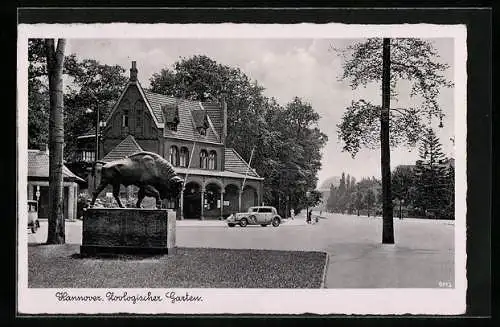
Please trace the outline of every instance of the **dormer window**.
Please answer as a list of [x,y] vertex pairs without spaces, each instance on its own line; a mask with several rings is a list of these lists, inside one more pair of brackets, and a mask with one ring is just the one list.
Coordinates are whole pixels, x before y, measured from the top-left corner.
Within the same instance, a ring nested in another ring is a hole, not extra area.
[[204,136],[207,134],[207,130],[209,126],[208,118],[207,113],[205,110],[192,110],[192,115],[196,129],[200,135]]
[[180,121],[179,116],[179,108],[178,104],[168,104],[161,107],[164,115],[166,128],[171,131],[177,131],[177,127]]

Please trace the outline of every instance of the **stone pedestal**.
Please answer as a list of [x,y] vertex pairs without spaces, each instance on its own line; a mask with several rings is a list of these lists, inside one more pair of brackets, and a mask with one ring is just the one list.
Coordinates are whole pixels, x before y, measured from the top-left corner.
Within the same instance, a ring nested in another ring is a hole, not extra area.
[[157,209],[125,208],[92,208],[84,211],[83,220],[82,245],[80,249],[81,254],[119,253],[140,254],[175,254],[176,214],[173,210]]

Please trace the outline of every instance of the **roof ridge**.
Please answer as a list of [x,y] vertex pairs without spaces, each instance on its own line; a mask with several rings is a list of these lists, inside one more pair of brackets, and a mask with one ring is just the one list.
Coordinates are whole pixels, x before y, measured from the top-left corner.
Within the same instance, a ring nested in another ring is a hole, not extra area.
[[149,89],[143,89],[144,92],[147,92],[154,95],[157,95],[171,99],[173,99],[188,102],[193,103],[200,102],[198,101],[180,97],[172,96],[167,95],[162,93],[154,92]]
[[129,134],[129,137],[130,135],[132,141],[139,149],[143,150],[142,148],[138,143],[132,134]]

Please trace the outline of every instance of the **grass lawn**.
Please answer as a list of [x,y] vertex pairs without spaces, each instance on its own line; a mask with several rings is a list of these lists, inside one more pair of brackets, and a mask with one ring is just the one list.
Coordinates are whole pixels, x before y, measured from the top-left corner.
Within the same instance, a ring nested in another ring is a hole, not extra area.
[[205,248],[177,248],[177,255],[135,256],[119,255],[103,257],[81,257],[79,245],[72,244],[62,245],[28,245],[28,287],[33,288],[317,288],[321,287],[326,257],[326,252],[316,252],[263,250],[246,250]]

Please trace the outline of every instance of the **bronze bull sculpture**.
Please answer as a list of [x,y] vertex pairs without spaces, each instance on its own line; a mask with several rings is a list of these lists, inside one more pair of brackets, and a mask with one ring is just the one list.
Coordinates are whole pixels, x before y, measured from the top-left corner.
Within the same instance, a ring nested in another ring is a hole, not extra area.
[[157,208],[161,208],[161,199],[170,198],[177,198],[183,187],[183,179],[176,174],[171,164],[159,155],[151,152],[138,152],[125,158],[117,160],[104,164],[101,170],[101,181],[99,185],[93,193],[92,200],[90,206],[93,206],[97,197],[104,189],[107,185],[111,185],[113,189],[113,195],[120,208],[124,207],[119,198],[120,185],[128,186],[133,185],[139,187],[138,196],[136,207],[140,209],[141,203],[145,196],[151,196],[155,198]]

